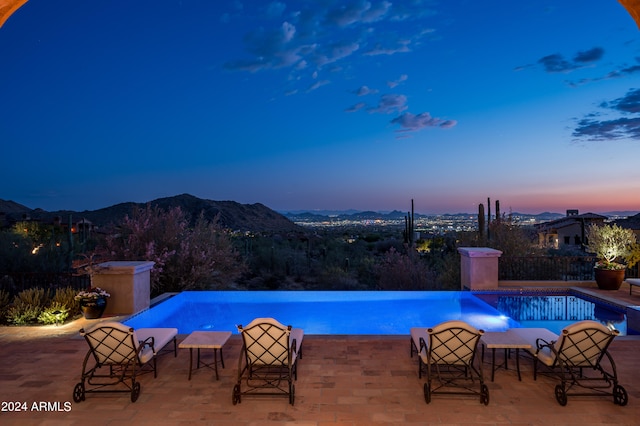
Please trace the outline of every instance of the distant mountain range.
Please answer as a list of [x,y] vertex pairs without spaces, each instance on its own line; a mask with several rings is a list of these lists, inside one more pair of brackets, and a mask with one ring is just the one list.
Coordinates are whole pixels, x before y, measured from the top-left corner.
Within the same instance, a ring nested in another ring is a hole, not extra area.
[[131,215],[135,208],[145,208],[147,204],[165,209],[172,208],[178,206],[194,218],[202,212],[206,218],[212,220],[219,214],[219,222],[225,227],[232,230],[256,232],[276,232],[280,233],[293,232],[301,232],[303,229],[281,214],[259,203],[253,204],[242,204],[232,201],[217,201],[202,199],[186,194],[176,196],[157,199],[147,203],[138,203],[128,202],[97,210],[79,212],[63,210],[50,212],[39,209],[32,209],[12,201],[0,200],[0,213],[4,213],[6,222],[10,223],[21,220],[26,217],[44,222],[51,222],[57,217],[66,222],[70,216],[74,222],[83,218],[100,227],[119,222],[127,215]]
[[[26,217],[45,222],[53,221],[57,217],[67,221],[70,215],[73,221],[85,219],[100,227],[115,223],[131,213],[135,207],[143,208],[148,204],[166,209],[178,206],[195,218],[202,211],[207,219],[214,219],[218,213],[222,225],[232,230],[258,232],[300,232],[303,228],[293,222],[316,222],[334,220],[403,220],[407,212],[398,211],[384,212],[349,210],[340,211],[332,210],[304,210],[277,212],[259,203],[253,204],[242,204],[232,201],[218,201],[202,199],[188,194],[157,199],[147,203],[138,203],[128,202],[97,210],[78,212],[65,210],[49,212],[41,209],[33,209],[12,201],[0,200],[0,212],[5,218],[4,222],[9,223],[21,220]],[[522,218],[532,218],[539,222],[554,220],[567,216],[560,213],[544,212],[537,215],[517,213],[511,213]],[[425,214],[416,213],[416,218],[439,217],[455,217],[475,215],[475,213]],[[617,211],[600,214],[611,217],[630,217],[640,212],[637,211]]]
[[[310,211],[283,212],[284,216],[294,221],[353,220],[403,220],[408,213],[396,210],[389,212],[359,211],[354,210],[349,210],[344,212],[334,211]],[[567,216],[559,213],[544,212],[536,215],[516,213],[512,215],[523,218],[534,218],[538,221],[548,221],[557,219]],[[437,217],[448,218],[476,216],[476,213],[426,214],[414,213],[415,218],[430,218]]]
[[[343,211],[331,210],[297,210],[293,211],[280,212],[286,217],[294,221],[307,220],[321,221],[322,220],[366,220],[368,219],[395,220],[403,219],[409,213],[395,210],[390,212],[383,212],[348,210]],[[550,221],[566,217],[566,214],[550,212],[545,212],[537,214],[531,214],[512,212],[512,216],[523,218],[530,218],[534,219],[538,222]],[[457,213],[435,214],[427,214],[415,213],[415,218],[449,217],[474,216],[478,213]],[[600,214],[612,218],[629,217],[639,213],[639,211],[613,211]]]

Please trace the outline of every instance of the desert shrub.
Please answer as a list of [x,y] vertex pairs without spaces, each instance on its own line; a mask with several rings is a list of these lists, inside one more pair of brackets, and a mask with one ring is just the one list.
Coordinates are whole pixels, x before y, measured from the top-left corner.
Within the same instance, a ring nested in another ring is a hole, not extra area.
[[63,304],[59,302],[52,302],[49,306],[42,311],[37,318],[39,322],[46,325],[51,324],[61,324],[68,318],[70,311],[68,307]]
[[33,288],[22,291],[15,296],[13,303],[8,309],[7,314],[7,318],[8,322],[18,325],[23,325],[37,322],[39,316],[48,302],[49,298],[48,292],[41,288]]
[[0,289],[0,323],[2,323],[6,321],[6,315],[9,307],[10,297],[9,292],[3,289]]
[[7,321],[12,324],[19,325],[25,325],[35,323],[42,310],[40,306],[31,305],[22,301],[18,301],[10,306],[7,312]]
[[407,254],[402,254],[391,248],[385,255],[381,263],[377,268],[379,276],[378,286],[382,290],[424,290],[436,288],[434,273],[430,270],[426,264],[414,251]]
[[51,299],[50,307],[56,304],[60,305],[68,310],[68,315],[72,317],[80,314],[80,307],[78,302],[75,297],[78,291],[71,287],[58,288]]

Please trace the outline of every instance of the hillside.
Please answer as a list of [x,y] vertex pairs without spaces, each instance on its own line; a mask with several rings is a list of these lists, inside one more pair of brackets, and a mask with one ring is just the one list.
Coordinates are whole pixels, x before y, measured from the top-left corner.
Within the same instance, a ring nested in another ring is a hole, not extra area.
[[[178,206],[194,218],[202,212],[206,218],[212,220],[219,214],[219,221],[226,228],[239,231],[264,232],[301,232],[302,228],[280,214],[259,203],[253,204],[242,204],[232,201],[218,201],[202,199],[188,194],[183,194],[177,196],[158,199],[149,202],[150,205],[166,209]],[[19,221],[25,213],[34,219],[46,222],[52,221],[56,217],[61,217],[64,221],[71,215],[74,221],[84,218],[101,227],[118,222],[127,215],[131,214],[135,207],[144,208],[147,203],[138,203],[128,202],[97,210],[78,212],[64,210],[49,212],[39,209],[33,210],[11,201],[0,200],[0,213],[5,213],[8,221]]]

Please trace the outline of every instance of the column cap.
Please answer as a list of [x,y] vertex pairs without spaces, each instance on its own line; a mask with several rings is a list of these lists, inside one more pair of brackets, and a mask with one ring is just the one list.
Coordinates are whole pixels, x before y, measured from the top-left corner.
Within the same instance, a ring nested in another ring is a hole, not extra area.
[[502,251],[486,247],[459,247],[458,252],[463,256],[477,258],[487,258],[500,257],[503,253]]
[[150,261],[109,261],[107,262],[103,262],[98,265],[101,269],[96,273],[101,274],[128,274],[135,275],[135,274],[151,270],[156,262]]

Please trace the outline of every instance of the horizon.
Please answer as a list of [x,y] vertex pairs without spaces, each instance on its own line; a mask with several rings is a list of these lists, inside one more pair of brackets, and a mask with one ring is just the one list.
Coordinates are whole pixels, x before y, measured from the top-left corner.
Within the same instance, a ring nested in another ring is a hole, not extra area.
[[485,2],[408,0],[327,0],[320,3],[301,0],[210,2],[159,0],[150,7],[147,2],[67,0],[62,6],[53,2],[25,2],[0,28],[1,80],[6,82],[0,102],[2,157],[0,197],[45,210],[94,210],[128,201],[141,203],[186,192],[209,200],[234,200],[243,204],[261,203],[276,211],[307,210],[402,210],[414,199],[417,210],[434,213],[473,212],[488,198],[501,200],[502,211],[599,212],[640,210],[640,181],[640,86],[640,30],[621,3],[571,0],[551,4],[490,0]]
[[[394,211],[404,213],[410,211],[410,201],[408,209],[404,210],[400,208],[390,209],[354,209],[350,208],[342,209],[276,209],[264,203],[257,202],[276,212],[284,215],[289,214],[311,213],[321,215],[346,214],[354,214],[366,212],[372,212],[382,214],[388,214]],[[138,202],[134,201],[123,201],[93,209],[83,209],[79,210],[68,208],[62,208],[50,210],[39,207],[34,207],[12,200],[5,200],[0,197],[0,201],[4,201],[17,203],[32,210],[41,209],[48,212],[65,211],[72,211],[79,213],[86,211],[93,211],[111,207],[121,204],[132,203],[144,204],[164,198],[171,198],[183,195],[189,195],[207,201],[223,201],[240,202],[233,200],[215,200],[199,197],[192,194],[184,193],[165,197],[161,197],[151,200],[142,201]],[[523,211],[516,209],[511,209],[503,210],[501,201],[501,214],[508,214],[512,212],[514,214],[533,215],[550,214],[566,215],[567,210],[575,210],[575,208],[568,207],[562,211],[558,211],[539,209],[532,211]],[[621,210],[617,209],[604,211],[583,211],[578,208],[579,214],[586,213],[592,213],[604,215],[626,215],[631,216],[640,213],[640,209],[630,210]],[[475,211],[458,211],[424,212],[414,208],[415,214],[422,215],[477,215],[478,211],[478,205]],[[495,215],[495,200],[491,199],[491,211]],[[488,214],[486,200],[483,204],[485,208],[485,214]]]

